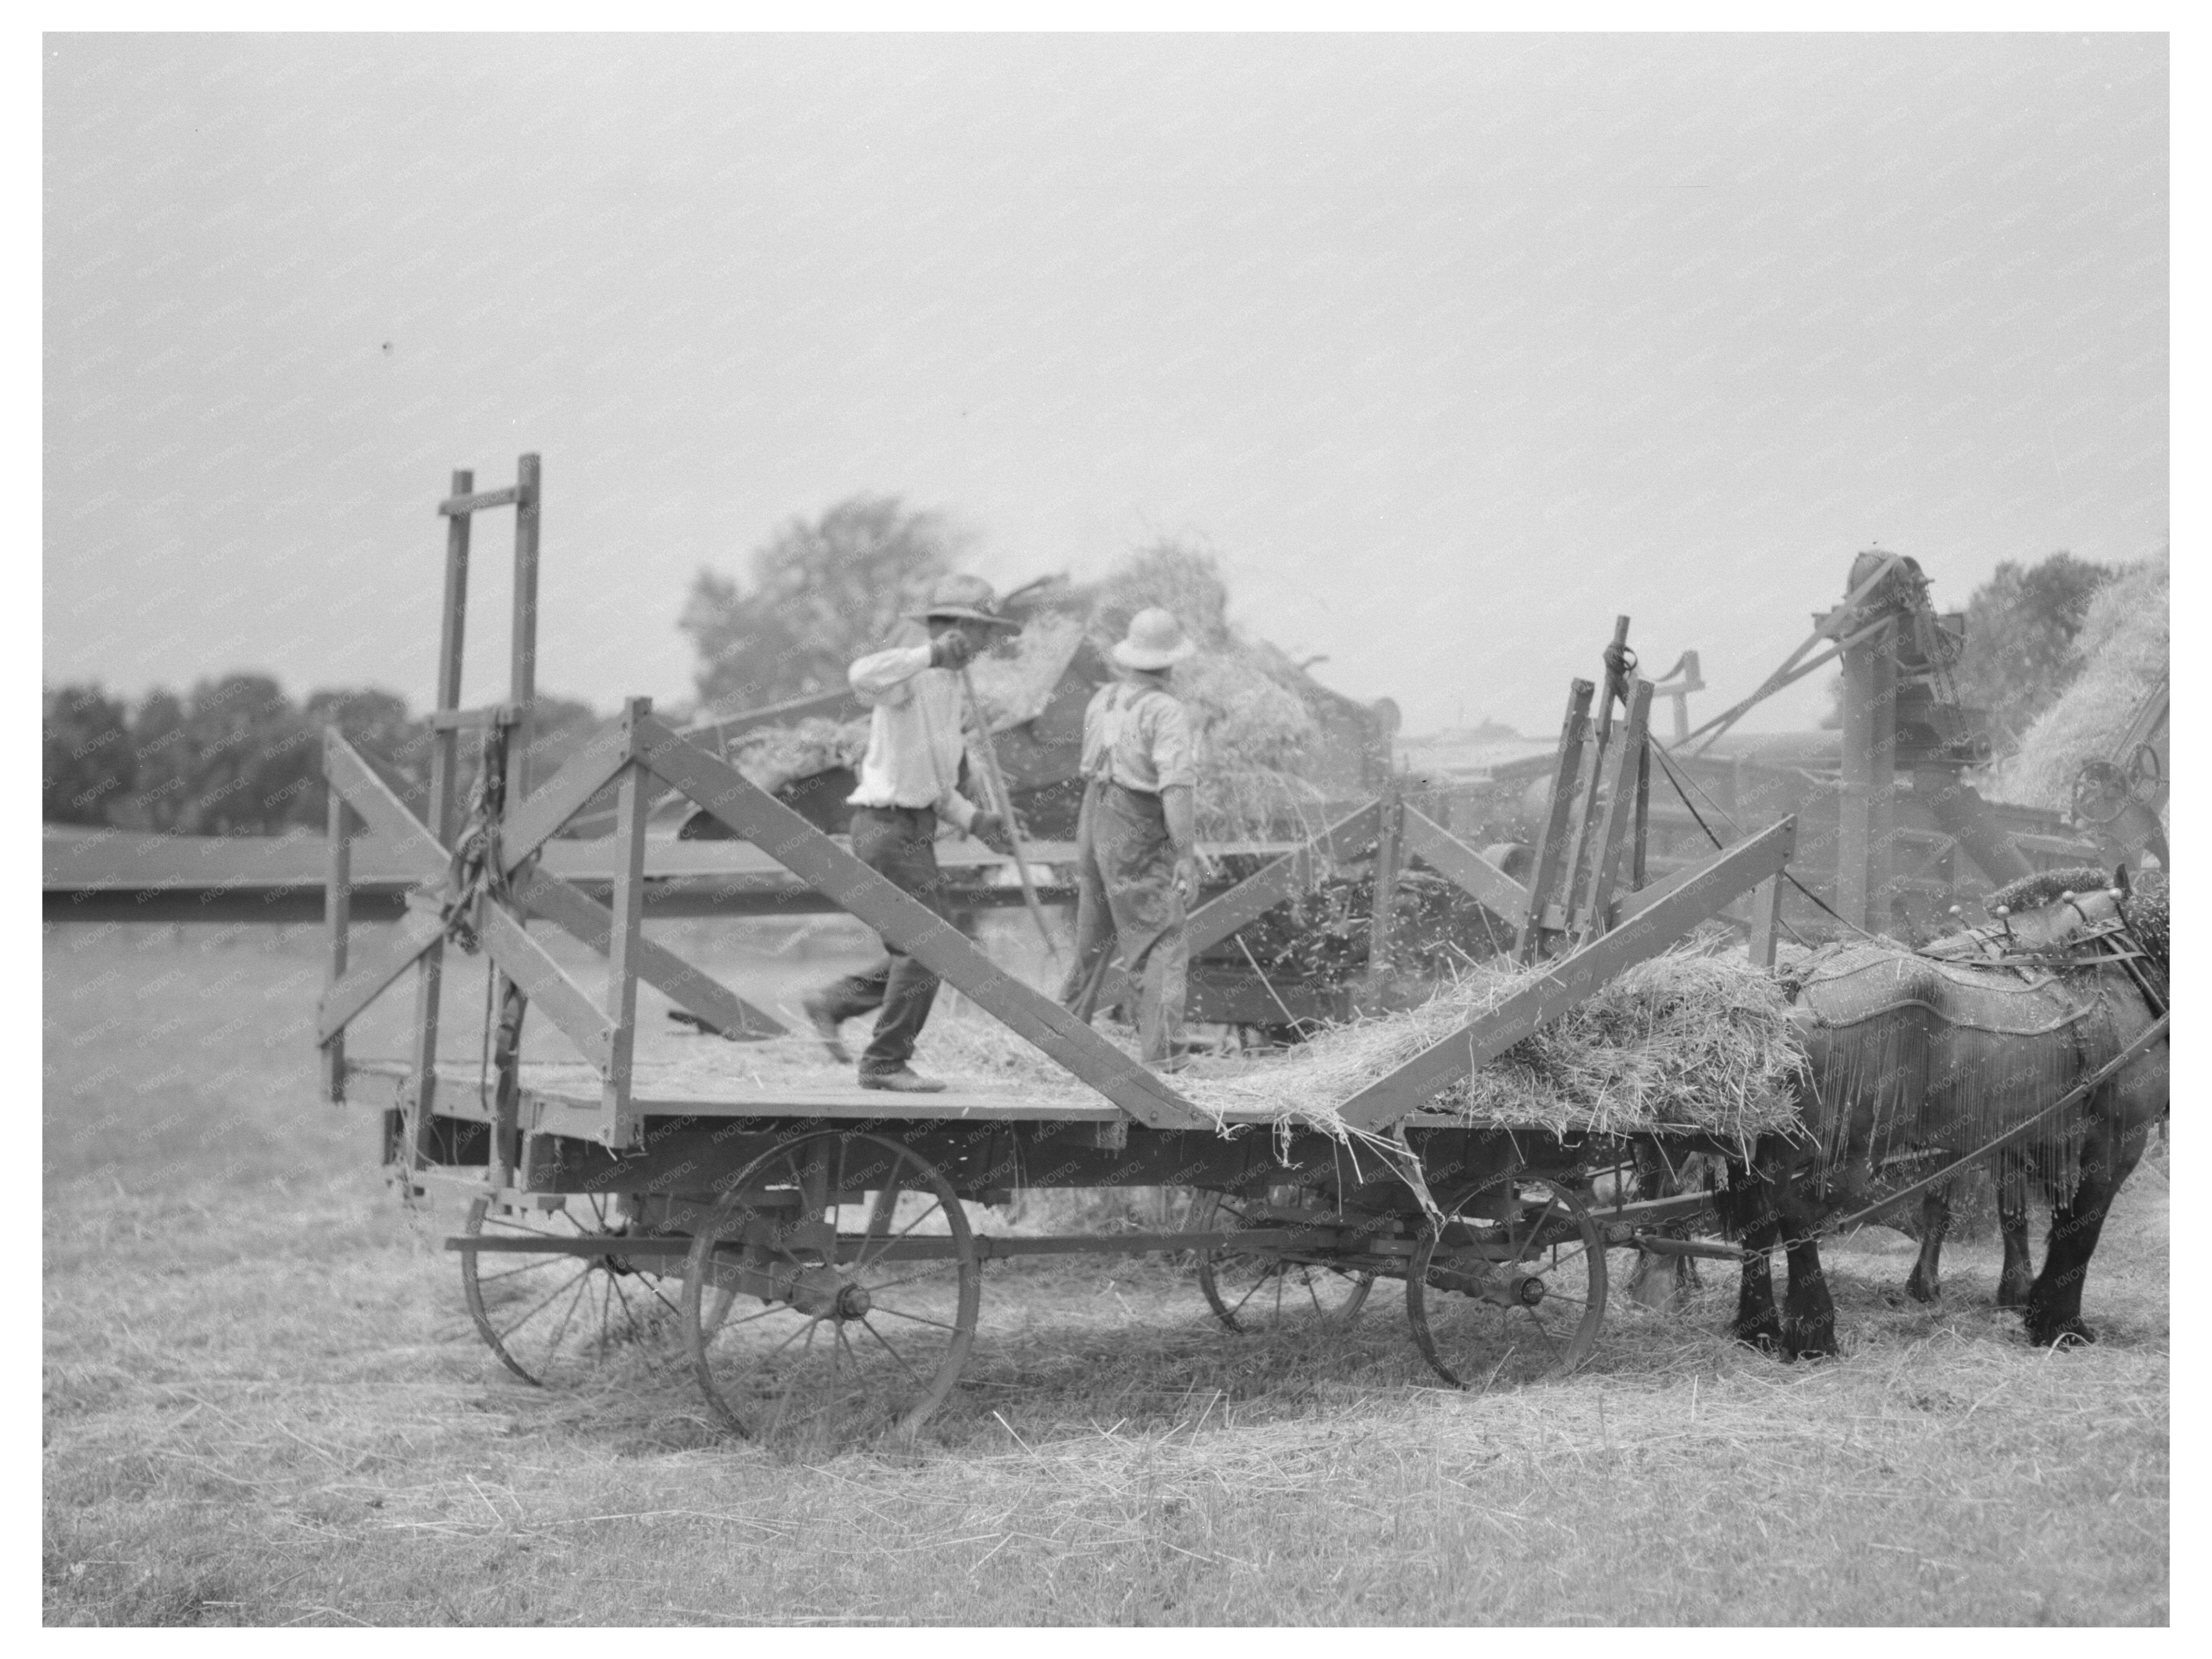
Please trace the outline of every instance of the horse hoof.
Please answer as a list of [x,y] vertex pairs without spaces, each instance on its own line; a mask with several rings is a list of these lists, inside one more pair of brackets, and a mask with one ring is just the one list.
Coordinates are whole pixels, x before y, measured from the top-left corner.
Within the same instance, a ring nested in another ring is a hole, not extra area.
[[1800,1359],[1814,1360],[1836,1357],[1837,1349],[1832,1332],[1824,1334],[1815,1334],[1802,1341],[1787,1344],[1784,1358],[1792,1361]]
[[1916,1276],[1907,1281],[1905,1287],[1906,1293],[1914,1300],[1924,1304],[1936,1302],[1939,1298],[1940,1291],[1929,1287]]
[[2002,1309],[2011,1309],[2026,1307],[2028,1299],[2027,1291],[2024,1286],[2001,1283],[1996,1294],[1996,1305]]
[[1735,1328],[1731,1334],[1736,1341],[1758,1352],[1771,1356],[1780,1354],[1783,1349],[1781,1333],[1777,1326],[1761,1325],[1749,1328]]

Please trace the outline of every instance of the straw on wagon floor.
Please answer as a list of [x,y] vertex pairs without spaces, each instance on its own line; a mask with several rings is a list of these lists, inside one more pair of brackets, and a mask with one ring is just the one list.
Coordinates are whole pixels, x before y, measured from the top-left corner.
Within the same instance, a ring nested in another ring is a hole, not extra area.
[[[1636,964],[1577,1007],[1436,1097],[1431,1108],[1477,1124],[1614,1134],[1662,1127],[1691,1129],[1743,1143],[1792,1119],[1791,1082],[1806,1059],[1777,981],[1742,956],[1684,947]],[[1473,963],[1418,1007],[1341,1024],[1291,1049],[1265,1055],[1200,1059],[1176,1079],[1179,1091],[1221,1124],[1297,1124],[1342,1133],[1334,1108],[1359,1089],[1465,1026],[1548,970]],[[1036,1101],[1091,1098],[1069,1073],[994,1020],[964,1013],[931,1024],[919,1057],[964,1089],[1005,1090]],[[654,1085],[699,1091],[818,1088],[837,1070],[815,1042],[794,1040],[739,1045],[702,1042],[665,1071],[654,1067]]]

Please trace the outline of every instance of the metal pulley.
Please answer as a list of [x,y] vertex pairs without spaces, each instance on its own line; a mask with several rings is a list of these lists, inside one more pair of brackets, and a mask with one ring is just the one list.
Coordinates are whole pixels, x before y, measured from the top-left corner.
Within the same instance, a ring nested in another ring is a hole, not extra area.
[[2109,761],[2093,760],[2084,763],[2077,773],[2072,787],[2070,814],[2076,824],[2104,827],[2118,821],[2135,797],[2130,775]]
[[2129,760],[2126,770],[2127,790],[2130,798],[2138,804],[2154,808],[2159,804],[2166,782],[2163,774],[2163,766],[2156,749],[2148,742],[2136,744]]

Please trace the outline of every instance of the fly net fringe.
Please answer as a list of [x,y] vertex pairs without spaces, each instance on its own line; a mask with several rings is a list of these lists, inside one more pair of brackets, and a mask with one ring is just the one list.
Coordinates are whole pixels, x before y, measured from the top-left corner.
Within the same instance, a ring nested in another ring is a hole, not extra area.
[[[1814,1097],[1809,1125],[1820,1145],[1818,1179],[1863,1182],[1876,1165],[1908,1150],[1937,1148],[1954,1154],[1970,1152],[2051,1105],[2119,1049],[2101,969],[2064,974],[1934,960],[1877,942],[1835,947],[1806,963],[1800,1003],[1806,1011]],[[2014,1149],[2063,1191],[2078,1184],[2082,1146],[2094,1102],[2047,1119]]]

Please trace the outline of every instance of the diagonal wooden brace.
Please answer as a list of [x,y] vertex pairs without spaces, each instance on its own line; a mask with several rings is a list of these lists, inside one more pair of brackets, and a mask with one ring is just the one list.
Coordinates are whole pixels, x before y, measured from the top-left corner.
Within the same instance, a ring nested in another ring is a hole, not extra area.
[[346,1025],[425,951],[445,938],[444,923],[437,915],[410,910],[376,951],[325,991],[318,1007],[318,1042],[326,1044],[339,1035]]
[[1744,892],[1781,871],[1794,844],[1795,818],[1787,818],[1712,859],[1669,894],[1612,932],[1551,964],[1541,976],[1496,1007],[1352,1097],[1339,1108],[1343,1120],[1355,1127],[1372,1128],[1425,1107],[1438,1091],[1465,1076],[1592,995],[1626,969],[1664,950]]
[[1132,1116],[1153,1127],[1212,1129],[1215,1122],[1158,1079],[1051,1000],[1000,969],[952,927],[726,764],[683,739],[648,715],[636,722],[643,758],[650,769],[826,896],[856,915]]
[[634,757],[633,728],[626,715],[617,715],[596,729],[543,786],[507,812],[499,840],[502,870],[511,873],[552,838],[595,793],[615,779]]
[[563,1034],[586,1060],[604,1072],[607,1068],[612,1024],[519,921],[497,902],[488,899],[478,907],[477,930],[484,951]]
[[1405,842],[1407,852],[1421,860],[1516,928],[1526,915],[1529,890],[1417,809],[1410,806],[1405,809]]
[[[641,939],[639,945],[639,975],[672,1000],[724,1033],[741,1040],[761,1040],[789,1035],[787,1027],[672,952],[650,940]],[[532,868],[516,879],[513,891],[533,915],[551,921],[603,956],[611,954],[613,912],[571,884],[538,868]]]
[[1300,847],[1274,860],[1237,885],[1207,901],[1188,916],[1184,930],[1188,951],[1194,957],[1301,891],[1310,884],[1310,860],[1317,855],[1339,863],[1358,856],[1376,836],[1381,803],[1371,802],[1325,829]]
[[391,842],[418,866],[422,875],[442,877],[448,869],[449,854],[427,824],[415,816],[333,726],[325,729],[324,769],[327,783],[343,797],[374,833]]

